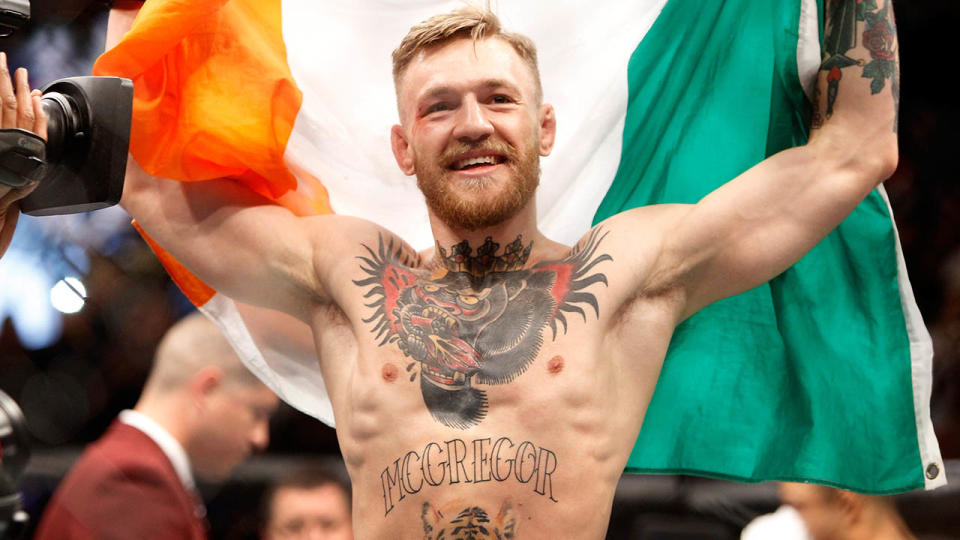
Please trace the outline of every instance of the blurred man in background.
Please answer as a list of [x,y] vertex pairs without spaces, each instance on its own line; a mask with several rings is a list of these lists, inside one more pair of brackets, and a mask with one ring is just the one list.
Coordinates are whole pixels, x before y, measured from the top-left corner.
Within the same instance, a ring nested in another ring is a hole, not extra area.
[[899,514],[892,498],[866,495],[815,484],[785,482],[780,484],[779,491],[782,506],[773,514],[759,517],[745,528],[741,540],[757,540],[771,538],[791,540],[903,540],[915,538]]
[[190,315],[174,325],[159,344],[150,376],[135,409],[123,411],[106,433],[86,450],[55,492],[40,522],[36,539],[198,539],[206,537],[205,509],[195,487],[194,474],[206,481],[221,482],[253,451],[265,449],[269,435],[268,419],[278,404],[277,397],[244,367],[216,326],[199,314]]
[[352,540],[352,518],[350,490],[344,481],[326,469],[317,466],[294,471],[279,480],[268,489],[263,500],[263,526],[261,535],[264,540],[310,539],[315,540]]

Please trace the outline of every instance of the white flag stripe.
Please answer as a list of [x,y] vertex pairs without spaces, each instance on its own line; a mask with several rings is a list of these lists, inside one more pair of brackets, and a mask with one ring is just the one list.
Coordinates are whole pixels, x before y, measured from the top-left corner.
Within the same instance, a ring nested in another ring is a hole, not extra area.
[[[378,0],[352,3],[294,0],[283,3],[283,29],[290,68],[305,97],[284,157],[294,170],[305,170],[319,178],[329,191],[332,208],[339,213],[365,217],[389,228],[420,250],[433,245],[424,204],[414,180],[401,174],[390,151],[389,128],[398,121],[389,55],[412,25],[430,16],[462,6],[462,2],[442,0],[403,4]],[[558,135],[553,155],[545,159],[538,202],[542,231],[560,242],[573,243],[588,230],[595,211],[615,175],[620,156],[621,135],[627,100],[627,64],[630,56],[665,4],[665,0],[626,2],[601,0],[584,9],[582,2],[551,2],[549,11],[537,2],[502,2],[497,9],[506,29],[529,35],[537,43],[546,101],[557,107]]]

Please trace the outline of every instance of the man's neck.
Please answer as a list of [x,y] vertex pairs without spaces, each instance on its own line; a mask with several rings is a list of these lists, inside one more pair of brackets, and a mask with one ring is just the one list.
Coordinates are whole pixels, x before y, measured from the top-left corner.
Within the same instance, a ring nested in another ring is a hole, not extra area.
[[525,242],[521,233],[514,240],[504,245],[494,240],[492,236],[486,236],[482,244],[472,246],[468,240],[463,240],[445,249],[437,240],[435,255],[435,262],[441,267],[449,271],[458,272],[465,272],[478,277],[493,272],[502,272],[523,268],[528,260],[534,244],[532,240]]
[[539,261],[562,256],[563,246],[546,238],[537,228],[535,211],[527,211],[495,226],[477,230],[461,229],[447,225],[430,215],[435,241],[435,246],[431,267],[456,272],[463,272],[479,277],[495,272],[502,272],[520,269]]
[[133,410],[149,418],[163,428],[182,446],[186,446],[188,442],[186,437],[187,431],[185,424],[187,419],[183,413],[184,408],[178,405],[175,397],[165,395],[166,399],[154,396],[142,395]]

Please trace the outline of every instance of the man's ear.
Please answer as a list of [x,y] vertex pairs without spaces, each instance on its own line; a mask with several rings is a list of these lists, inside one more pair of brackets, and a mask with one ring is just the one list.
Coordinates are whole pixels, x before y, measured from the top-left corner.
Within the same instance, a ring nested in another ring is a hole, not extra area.
[[556,120],[553,106],[548,104],[544,104],[540,106],[539,117],[539,125],[540,129],[539,140],[539,155],[545,157],[551,153],[555,141],[556,127]]
[[208,399],[214,392],[218,390],[223,383],[224,372],[219,366],[206,366],[194,374],[189,380],[188,387],[192,402],[201,410],[206,409]]
[[404,174],[409,176],[415,173],[413,150],[411,148],[401,125],[394,125],[391,129],[391,146],[396,161],[399,167]]

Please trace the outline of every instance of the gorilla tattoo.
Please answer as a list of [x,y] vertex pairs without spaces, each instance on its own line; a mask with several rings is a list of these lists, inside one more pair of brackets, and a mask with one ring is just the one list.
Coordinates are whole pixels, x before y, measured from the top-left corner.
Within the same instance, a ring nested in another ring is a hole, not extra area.
[[486,393],[473,385],[478,384],[500,385],[508,383],[522,373],[537,356],[542,344],[542,330],[549,326],[555,339],[559,322],[565,332],[567,324],[565,313],[579,313],[586,322],[587,314],[581,306],[589,305],[599,317],[599,309],[595,296],[582,290],[596,283],[607,284],[606,275],[593,271],[596,264],[613,259],[607,254],[596,255],[605,233],[595,228],[585,241],[563,260],[541,262],[529,268],[523,268],[532,247],[532,242],[524,249],[520,237],[506,247],[502,256],[496,253],[499,247],[489,236],[474,256],[466,241],[453,246],[449,252],[439,247],[437,251],[444,267],[431,275],[410,268],[410,260],[400,247],[381,238],[376,251],[364,245],[368,255],[360,257],[362,270],[369,276],[353,282],[360,287],[369,287],[365,295],[375,312],[363,322],[374,325],[372,330],[382,347],[395,342],[404,355],[414,360],[406,367],[409,372],[418,364],[419,370],[411,374],[412,382],[419,372],[423,399],[432,416],[446,426],[465,429],[482,421],[487,411]]

